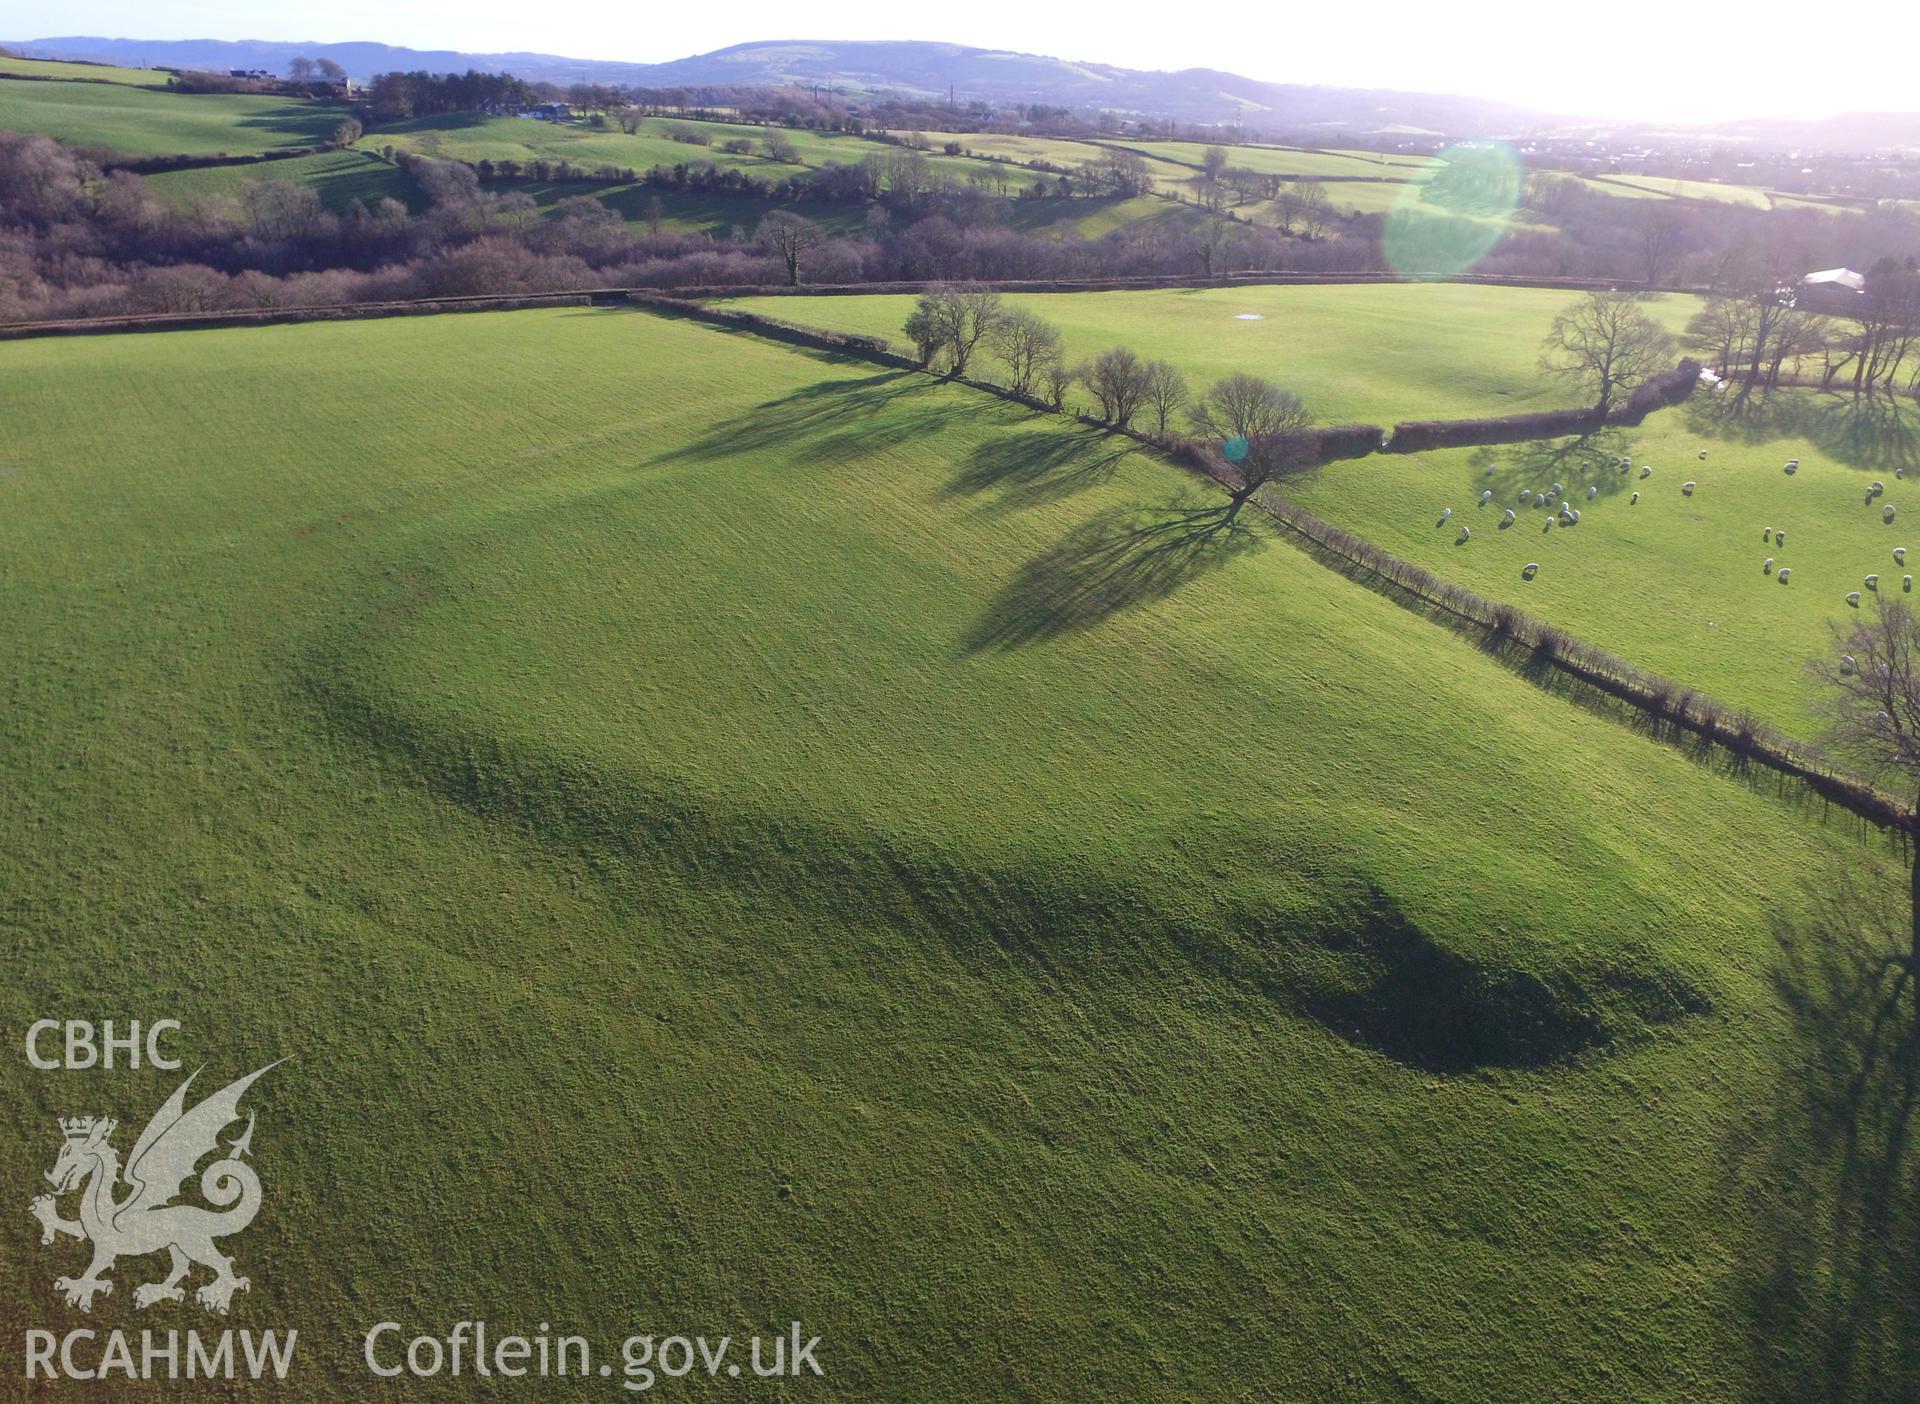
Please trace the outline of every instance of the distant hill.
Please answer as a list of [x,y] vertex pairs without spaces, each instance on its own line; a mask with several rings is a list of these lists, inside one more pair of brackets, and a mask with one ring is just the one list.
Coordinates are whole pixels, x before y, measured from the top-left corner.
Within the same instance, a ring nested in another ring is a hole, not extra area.
[[[261,68],[283,73],[294,57],[331,57],[359,81],[390,70],[511,72],[530,81],[617,83],[660,87],[831,85],[843,93],[984,101],[998,105],[1037,103],[1197,124],[1242,123],[1270,134],[1332,135],[1382,132],[1508,137],[1585,128],[1594,124],[1498,102],[1456,95],[1270,83],[1215,69],[1146,71],[1011,51],[925,41],[771,41],[748,43],[654,65],[527,52],[485,53],[413,49],[374,43],[119,39],[93,36],[61,36],[3,43],[36,56],[200,69]],[[1836,150],[1920,148],[1920,113],[1851,113],[1813,119],[1759,119],[1691,128],[1691,134],[1779,147]],[[1616,137],[1631,129],[1604,123]]]
[[1085,110],[1106,110],[1193,123],[1243,122],[1269,130],[1366,132],[1388,127],[1425,129],[1455,134],[1509,134],[1537,127],[1549,119],[1521,108],[1465,97],[1266,83],[1231,73],[1205,69],[1151,72],[1008,51],[922,41],[831,42],[791,41],[749,43],[655,65],[529,53],[476,53],[412,49],[373,43],[118,39],[93,36],[58,36],[0,43],[37,56],[200,69],[262,68],[281,73],[296,56],[332,58],[358,80],[395,69],[509,71],[530,81],[622,83],[655,86],[772,86],[830,84],[848,92],[984,101],[999,104],[1041,103]]

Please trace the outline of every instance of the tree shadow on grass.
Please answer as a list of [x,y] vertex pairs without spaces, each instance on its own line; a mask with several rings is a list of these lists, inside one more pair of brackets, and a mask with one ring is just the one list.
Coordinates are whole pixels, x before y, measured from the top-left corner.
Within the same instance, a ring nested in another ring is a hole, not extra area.
[[1879,473],[1920,470],[1920,409],[1897,396],[1881,393],[1858,395],[1786,387],[1770,395],[1758,394],[1743,400],[1731,393],[1695,394],[1685,409],[1688,427],[1698,433],[1751,446],[1784,440],[1805,442],[1841,464]]
[[1125,445],[1116,446],[1110,436],[1091,430],[1069,432],[1030,430],[996,435],[980,443],[944,488],[948,496],[975,496],[992,491],[996,493],[987,506],[991,512],[1014,512],[1048,504],[1109,481],[1127,451]]
[[1581,435],[1475,448],[1470,455],[1471,473],[1468,485],[1477,501],[1480,491],[1491,488],[1495,494],[1485,509],[1521,508],[1520,493],[1527,493],[1529,507],[1533,496],[1547,493],[1557,481],[1563,486],[1565,499],[1580,507],[1587,499],[1587,487],[1598,486],[1602,497],[1628,492],[1634,485],[1638,469],[1622,470],[1616,464],[1629,450],[1629,436],[1618,427],[1606,426]]
[[1753,1121],[1743,1126],[1729,1156],[1737,1208],[1749,1230],[1740,1265],[1740,1315],[1750,1343],[1748,1397],[1754,1400],[1842,1401],[1920,1398],[1920,1155],[1912,1146],[1912,1119],[1920,1088],[1920,1013],[1912,974],[1901,960],[1907,917],[1900,889],[1867,890],[1865,880],[1839,873],[1803,922],[1776,922],[1779,961],[1771,980],[1789,1019],[1793,1054]]
[[1124,610],[1170,596],[1185,583],[1247,551],[1257,549],[1263,540],[1246,513],[1230,520],[1228,504],[1200,505],[1182,502],[1158,510],[1113,509],[1088,520],[1049,551],[1022,566],[965,638],[965,651],[1005,650],[1045,642],[1095,626]]
[[719,424],[694,441],[659,455],[653,462],[715,461],[744,455],[806,448],[807,456],[825,461],[859,458],[937,432],[978,409],[963,397],[934,393],[931,381],[906,371],[889,371],[857,379],[830,379],[810,384]]

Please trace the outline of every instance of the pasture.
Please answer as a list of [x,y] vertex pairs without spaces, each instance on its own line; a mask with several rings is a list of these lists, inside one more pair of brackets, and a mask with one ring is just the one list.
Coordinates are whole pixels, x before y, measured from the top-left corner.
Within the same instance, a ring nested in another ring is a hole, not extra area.
[[173,75],[165,70],[128,68],[109,65],[24,58],[0,53],[0,79],[11,75],[25,78],[101,82],[140,87],[165,88]]
[[240,197],[248,183],[283,182],[311,186],[329,209],[340,211],[357,199],[370,207],[388,197],[415,211],[424,206],[424,195],[414,178],[370,152],[349,149],[328,151],[251,165],[190,168],[145,176],[149,187],[169,200],[177,201],[218,196]]
[[[1509,601],[1615,653],[1806,738],[1818,731],[1817,687],[1803,669],[1809,658],[1831,654],[1829,627],[1859,618],[1845,596],[1857,591],[1871,608],[1867,575],[1878,574],[1880,590],[1911,605],[1901,577],[1920,571],[1920,554],[1895,559],[1910,530],[1920,553],[1920,418],[1909,403],[1793,389],[1737,408],[1733,393],[1701,390],[1690,404],[1654,415],[1639,430],[1610,430],[1593,438],[1371,459],[1332,465],[1289,495],[1312,511],[1493,598]],[[1520,506],[1520,492],[1545,493],[1558,481],[1583,516],[1576,528],[1547,527],[1554,510]],[[1470,542],[1454,546],[1460,522],[1474,527]],[[1446,529],[1433,524],[1447,505],[1456,512]],[[1497,526],[1509,506],[1518,512],[1512,528]],[[1878,480],[1886,490],[1868,504],[1867,489]],[[1528,561],[1541,564],[1535,579],[1521,578]],[[1623,455],[1633,459],[1629,470],[1606,465]],[[1765,538],[1768,531],[1786,531],[1784,545]],[[1487,488],[1495,495],[1483,510],[1475,504]]]
[[130,156],[235,154],[250,155],[278,149],[316,145],[329,137],[347,112],[344,107],[269,96],[214,94],[185,94],[99,82],[0,82],[0,128],[51,135],[73,146],[101,147]]
[[[1434,283],[1407,285],[1244,286],[1235,288],[1016,294],[1005,299],[1053,321],[1063,335],[1069,360],[1085,359],[1116,343],[1177,364],[1195,390],[1233,371],[1249,371],[1277,381],[1305,399],[1320,423],[1370,422],[1517,413],[1569,404],[1566,389],[1543,379],[1538,370],[1540,343],[1555,314],[1575,298],[1565,291]],[[826,329],[884,336],[904,346],[903,326],[915,299],[908,295],[740,298],[734,305]],[[1694,298],[1676,295],[1649,299],[1648,310],[1676,332],[1697,309]]]
[[[0,997],[10,1027],[51,1006],[100,1016],[160,993],[217,1067],[294,1054],[261,1088],[257,1156],[271,1187],[234,1324],[297,1323],[321,1362],[282,1392],[325,1398],[375,1315],[552,1319],[601,1340],[665,1320],[742,1333],[799,1319],[823,1335],[821,1397],[1243,1393],[1726,1399],[1835,1382],[1903,1380],[1908,1196],[1864,1215],[1846,1160],[1820,1138],[1834,1103],[1808,1072],[1861,1036],[1845,971],[1818,944],[1837,873],[1859,883],[1845,950],[1875,950],[1898,878],[1851,823],[1749,784],[1520,679],[1506,665],[1266,536],[1208,533],[1206,492],[1122,442],[955,387],[635,312],[568,310],[26,343],[7,348],[14,408],[0,428],[0,595],[14,672],[0,734],[0,911],[16,961]],[[44,1169],[62,1085],[34,1081],[0,1104],[0,1170],[16,1185]],[[0,1226],[8,1309],[45,1295],[49,1260],[22,1214]],[[146,1071],[116,1084],[159,1100],[172,1080]]]

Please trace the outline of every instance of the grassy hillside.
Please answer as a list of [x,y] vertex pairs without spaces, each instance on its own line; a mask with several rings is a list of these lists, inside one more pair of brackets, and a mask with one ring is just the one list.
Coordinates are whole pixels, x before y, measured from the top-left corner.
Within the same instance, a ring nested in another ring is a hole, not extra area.
[[[12,665],[0,736],[0,930],[11,958],[0,1021],[133,1010],[181,1017],[188,1056],[227,1073],[292,1053],[258,1090],[268,1213],[235,1247],[254,1280],[232,1323],[298,1325],[313,1356],[288,1398],[339,1398],[370,1322],[552,1321],[604,1341],[635,1330],[769,1331],[796,1317],[823,1336],[817,1397],[1746,1398],[1912,1386],[1911,1180],[1893,1151],[1891,1197],[1864,1201],[1859,1167],[1889,1155],[1879,1123],[1835,1149],[1828,1117],[1868,1115],[1814,1079],[1860,1031],[1847,962],[1884,940],[1878,894],[1898,881],[1847,822],[1774,797],[1521,679],[1498,661],[1268,539],[1208,534],[1196,488],[1122,444],[961,389],[633,312],[560,311],[28,343],[8,348],[10,413],[0,424],[0,606]],[[0,1174],[22,1187],[48,1165],[76,1083],[13,1074],[0,1101]],[[45,1283],[71,1266],[17,1214],[0,1222],[0,1297],[13,1318],[67,1320]],[[146,1071],[113,1082],[130,1117],[173,1085]],[[1843,932],[1823,920],[1839,873],[1859,884]],[[132,1320],[124,1287],[86,1325]],[[444,1377],[408,1397],[457,1397]]]
[[[1566,404],[1566,390],[1542,379],[1538,370],[1540,339],[1572,295],[1561,291],[1433,284],[1406,286],[1256,286],[1222,289],[1015,295],[1008,303],[1031,308],[1061,328],[1070,359],[1086,358],[1115,343],[1178,364],[1196,389],[1223,374],[1244,369],[1277,380],[1305,398],[1320,422],[1393,422],[1400,419],[1523,412]],[[738,305],[809,325],[889,337],[904,344],[902,328],[914,301],[910,295],[740,299]],[[1647,306],[1677,330],[1696,309],[1690,297],[1656,297]]]
[[328,138],[346,113],[341,107],[266,96],[213,94],[182,94],[96,82],[0,82],[0,129],[45,133],[73,145],[105,147],[120,153],[138,156],[177,154],[255,154],[273,149],[314,145]]
[[[1790,391],[1740,409],[1729,392],[1704,392],[1686,408],[1654,416],[1642,429],[1575,441],[1374,459],[1331,467],[1295,497],[1312,510],[1494,597],[1512,601],[1636,662],[1761,714],[1793,733],[1807,736],[1816,726],[1805,660],[1828,650],[1828,624],[1858,618],[1844,598],[1877,572],[1882,588],[1902,599],[1902,575],[1920,571],[1920,484],[1920,416],[1886,400]],[[1549,510],[1524,509],[1513,529],[1495,530],[1503,509],[1517,506],[1522,487],[1545,493],[1557,480],[1571,489],[1584,518],[1573,531],[1544,530]],[[1767,557],[1793,572],[1785,587],[1762,567]],[[1475,527],[1470,544],[1454,548],[1459,519]],[[1441,530],[1433,524],[1445,506],[1456,508],[1456,522]],[[1892,554],[1911,534],[1915,549],[1903,566]],[[1762,539],[1769,527],[1788,532],[1784,547]],[[1622,454],[1635,461],[1629,472],[1604,466]],[[1869,506],[1865,490],[1876,480],[1887,490]],[[1519,575],[1529,560],[1543,567],[1531,582]],[[1483,513],[1473,506],[1487,487],[1495,494]],[[1788,457],[1801,460],[1794,476],[1782,471]]]
[[313,186],[329,209],[341,210],[356,198],[370,207],[386,197],[416,210],[424,205],[424,197],[413,177],[368,152],[352,150],[336,150],[255,165],[207,167],[160,173],[145,177],[152,189],[173,200],[219,195],[238,196],[249,182],[276,181]]

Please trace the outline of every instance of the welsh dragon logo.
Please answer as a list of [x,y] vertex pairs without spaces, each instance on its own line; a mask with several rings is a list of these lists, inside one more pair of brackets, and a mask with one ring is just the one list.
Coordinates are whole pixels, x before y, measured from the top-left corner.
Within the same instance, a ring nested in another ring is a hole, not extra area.
[[[234,1274],[233,1261],[214,1244],[250,1225],[261,1204],[260,1180],[247,1160],[254,1127],[251,1112],[244,1132],[228,1144],[219,1143],[218,1134],[239,1118],[239,1100],[252,1083],[277,1063],[268,1065],[186,1109],[185,1098],[197,1072],[188,1076],[145,1126],[123,1168],[112,1140],[117,1121],[87,1116],[59,1120],[63,1143],[53,1169],[45,1175],[54,1192],[34,1198],[29,1210],[41,1225],[43,1246],[62,1234],[92,1242],[94,1257],[83,1276],[57,1278],[53,1286],[71,1306],[90,1312],[94,1296],[110,1294],[114,1285],[104,1276],[120,1257],[140,1257],[167,1250],[171,1269],[165,1279],[135,1287],[133,1298],[136,1308],[185,1298],[182,1283],[197,1263],[211,1269],[216,1276],[195,1290],[195,1299],[207,1310],[225,1315],[235,1291],[250,1288],[249,1278]],[[200,1193],[212,1208],[173,1202],[200,1161],[213,1152],[224,1152],[199,1175]],[[80,1190],[77,1221],[59,1217],[57,1198]]]

